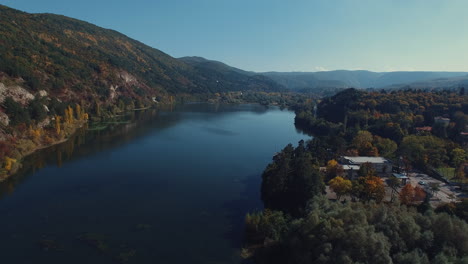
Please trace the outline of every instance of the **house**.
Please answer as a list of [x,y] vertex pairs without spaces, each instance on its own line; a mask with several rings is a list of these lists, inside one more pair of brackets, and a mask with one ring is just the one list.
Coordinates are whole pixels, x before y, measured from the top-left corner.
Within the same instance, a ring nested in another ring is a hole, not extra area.
[[386,159],[382,157],[376,157],[360,156],[354,157],[346,156],[342,156],[340,161],[343,167],[346,165],[351,165],[360,166],[365,163],[367,163],[371,164],[376,171],[376,172],[380,174],[383,173],[390,173],[391,171],[392,166],[391,162]]

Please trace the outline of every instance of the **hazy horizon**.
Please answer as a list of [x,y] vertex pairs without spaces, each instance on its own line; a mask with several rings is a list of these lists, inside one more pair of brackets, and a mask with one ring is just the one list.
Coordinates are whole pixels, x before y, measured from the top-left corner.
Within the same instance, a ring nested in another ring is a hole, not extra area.
[[186,1],[153,1],[137,0],[130,3],[120,0],[107,3],[85,0],[78,2],[15,0],[0,0],[0,4],[31,13],[53,13],[72,17],[115,30],[175,57],[196,56],[219,61],[244,70],[259,72],[311,72],[335,70],[365,70],[377,72],[404,71],[435,71],[468,72],[468,66],[463,63],[468,57],[464,50],[468,43],[468,36],[462,33],[468,20],[464,14],[468,7],[468,2],[457,0],[447,2],[430,0],[401,1],[397,0],[384,2],[365,0],[308,1],[302,0],[287,4],[279,1],[222,1],[202,0],[195,3]]

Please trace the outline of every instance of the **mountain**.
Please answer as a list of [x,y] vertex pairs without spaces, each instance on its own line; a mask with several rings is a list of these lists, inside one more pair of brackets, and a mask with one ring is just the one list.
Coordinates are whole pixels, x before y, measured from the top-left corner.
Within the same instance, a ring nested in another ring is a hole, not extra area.
[[451,89],[457,89],[461,87],[468,87],[468,73],[466,75],[448,78],[441,78],[424,81],[414,82],[403,84],[387,86],[386,89],[424,89],[432,90]]
[[279,91],[285,91],[286,89],[279,83],[274,81],[266,76],[252,72],[245,71],[225,64],[221,62],[207,59],[200,57],[192,56],[194,57],[185,57],[179,58],[179,60],[193,67],[199,75],[208,78],[216,78],[216,84],[220,86],[220,87],[227,86],[234,90],[256,90]]
[[[421,82],[427,82],[439,79],[459,78],[468,74],[465,72],[381,72],[375,72],[359,70],[359,71],[338,70],[334,71],[310,72],[267,72],[262,74],[270,78],[283,85],[287,88],[293,90],[303,90],[314,91],[325,88],[346,88],[350,87],[359,88],[381,88],[401,86],[405,86],[412,83]],[[442,82],[431,82],[433,86],[442,85]]]
[[275,91],[283,88],[264,76],[256,76],[240,70],[222,71],[214,67],[202,67],[176,59],[159,50],[155,49],[115,31],[99,27],[83,21],[59,15],[49,14],[29,14],[0,5],[0,82],[5,86],[18,85],[34,95],[40,91],[63,101],[87,102],[98,101],[108,104],[121,100],[150,102],[154,97],[163,98],[178,94],[199,94],[232,91],[254,90]]
[[197,56],[186,56],[188,57],[183,57],[179,58],[180,61],[201,69],[207,69],[219,72],[231,73],[232,72],[239,73],[239,74],[251,76],[256,74],[255,72],[251,72],[242,70],[225,64],[219,61],[211,60],[209,60],[205,58]]

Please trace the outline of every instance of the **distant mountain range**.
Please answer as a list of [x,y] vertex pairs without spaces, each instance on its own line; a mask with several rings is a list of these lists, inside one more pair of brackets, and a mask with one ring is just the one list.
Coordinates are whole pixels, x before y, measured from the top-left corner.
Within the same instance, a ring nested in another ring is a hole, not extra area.
[[218,61],[210,60],[200,57],[183,57],[178,59],[197,68],[219,72],[236,76],[256,76],[257,79],[259,75],[265,76],[274,81],[278,84],[290,90],[297,91],[309,91],[309,92],[349,88],[351,87],[356,88],[398,89],[402,88],[431,89],[457,88],[468,84],[468,72],[451,72],[409,71],[387,72],[375,72],[360,70],[356,71],[342,70],[314,72],[269,72],[259,73],[247,71],[230,66]]
[[268,72],[263,74],[271,78],[291,90],[313,90],[319,88],[347,88],[351,87],[356,88],[423,88],[427,84],[427,88],[437,89],[442,88],[455,88],[460,85],[464,85],[468,79],[468,72],[383,72],[357,71],[338,70],[336,71],[312,72],[293,72],[289,73],[279,72]]

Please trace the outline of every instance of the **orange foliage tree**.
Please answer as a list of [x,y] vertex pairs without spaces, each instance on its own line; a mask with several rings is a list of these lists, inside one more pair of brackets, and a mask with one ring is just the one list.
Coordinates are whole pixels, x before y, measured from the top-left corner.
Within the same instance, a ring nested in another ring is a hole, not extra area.
[[401,203],[407,205],[411,204],[413,201],[415,192],[413,186],[410,184],[406,184],[402,189],[399,194],[399,198]]

